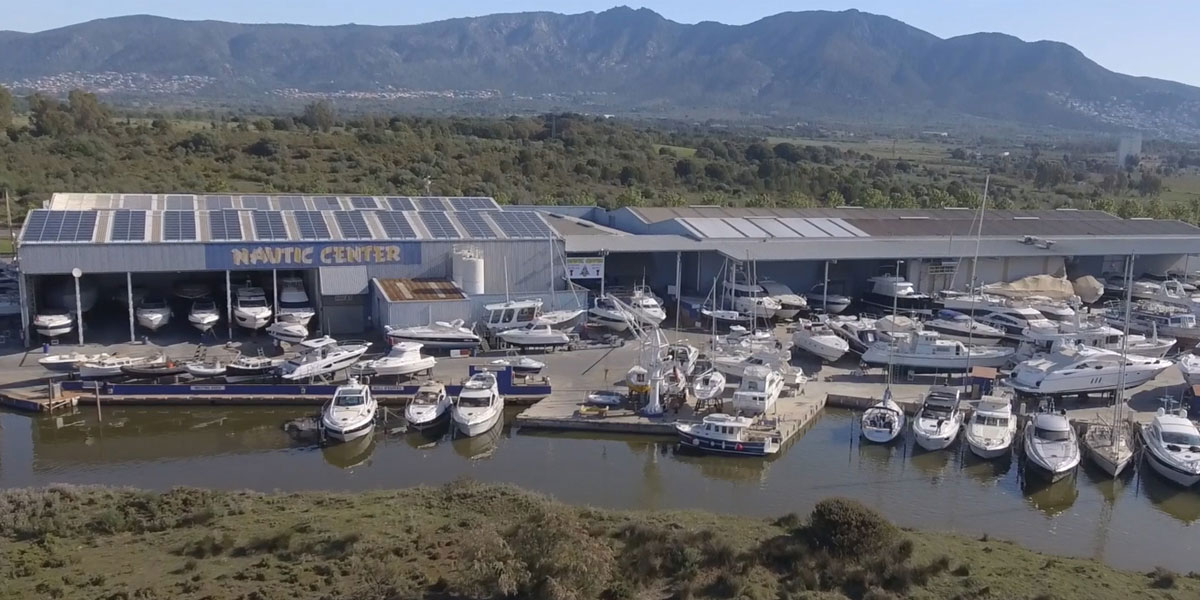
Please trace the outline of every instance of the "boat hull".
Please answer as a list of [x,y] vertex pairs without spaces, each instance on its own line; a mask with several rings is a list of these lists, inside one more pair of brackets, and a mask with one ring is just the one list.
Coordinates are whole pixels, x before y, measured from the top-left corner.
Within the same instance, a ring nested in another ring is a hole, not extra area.
[[1175,484],[1185,488],[1193,486],[1200,482],[1200,474],[1195,474],[1182,471],[1158,456],[1155,451],[1147,447],[1146,456],[1151,468],[1160,476]]
[[957,437],[957,428],[953,434],[933,434],[916,429],[914,429],[914,438],[917,444],[922,448],[928,451],[937,451],[946,449],[956,441]]
[[240,310],[235,310],[233,315],[238,326],[249,329],[256,330],[266,327],[270,322],[271,313],[247,313]]
[[[808,337],[797,336],[793,338],[793,345],[798,348],[821,359],[826,362],[833,363],[840,359],[849,349],[847,344],[844,346],[827,343]],[[840,337],[837,341],[843,341]]]
[[679,443],[683,446],[703,452],[710,453],[754,457],[764,457],[774,453],[774,449],[765,440],[757,441],[738,442],[706,438],[683,430],[679,430]]
[[378,376],[399,376],[415,374],[431,370],[436,364],[436,360],[432,357],[423,357],[421,360],[404,363],[382,363],[378,360],[366,365]]
[[926,324],[924,328],[938,332],[941,338],[979,346],[987,346],[998,345],[1006,336],[999,334],[992,334],[968,333],[958,330],[945,328],[932,325]]
[[1026,467],[1025,472],[1027,476],[1032,476],[1047,483],[1055,483],[1067,479],[1076,473],[1077,469],[1077,464],[1065,469],[1054,469],[1042,464],[1027,454],[1024,461]]
[[589,311],[588,316],[589,321],[594,324],[605,327],[616,332],[623,332],[629,329],[629,324],[624,318],[620,318],[606,313],[598,313],[594,311]]
[[473,437],[481,435],[489,431],[496,426],[503,414],[503,410],[496,410],[485,419],[475,420],[469,420],[453,412],[451,416],[456,429],[459,433],[468,437]]
[[72,327],[69,323],[68,325],[42,327],[35,328],[38,334],[46,337],[58,337],[67,334],[72,330]]
[[328,438],[342,442],[349,442],[367,435],[373,432],[375,425],[373,418],[367,422],[344,428],[340,428],[325,426],[325,433]]
[[191,315],[189,318],[189,323],[195,328],[201,332],[205,332],[211,330],[217,323],[220,319],[215,315]]
[[928,313],[932,311],[933,304],[931,298],[927,296],[895,297],[870,292],[863,295],[860,300],[865,305],[889,312],[895,308],[898,312],[913,313]]
[[426,348],[447,350],[460,349],[474,349],[480,345],[480,341],[474,338],[460,337],[426,337],[411,335],[397,334],[394,332],[387,335],[389,343],[394,345],[403,342],[421,343]]
[[826,304],[821,295],[806,294],[806,299],[810,310],[823,308],[825,313],[830,314],[841,314],[850,306],[851,300],[847,298],[838,298],[830,297]]
[[1011,449],[1011,442],[1005,445],[990,446],[977,443],[968,438],[966,443],[972,454],[982,459],[989,460],[1001,457],[1009,453]]
[[447,408],[436,412],[432,418],[422,415],[413,415],[406,411],[405,418],[408,426],[418,431],[424,431],[438,428],[448,423],[451,411]]

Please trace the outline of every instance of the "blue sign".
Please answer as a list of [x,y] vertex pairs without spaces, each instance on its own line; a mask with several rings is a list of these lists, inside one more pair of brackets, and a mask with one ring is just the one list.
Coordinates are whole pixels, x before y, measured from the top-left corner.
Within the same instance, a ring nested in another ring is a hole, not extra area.
[[377,244],[356,242],[323,242],[307,244],[211,244],[206,246],[205,267],[214,270],[294,269],[330,266],[349,266],[379,264],[421,264],[421,247],[419,242],[381,243]]

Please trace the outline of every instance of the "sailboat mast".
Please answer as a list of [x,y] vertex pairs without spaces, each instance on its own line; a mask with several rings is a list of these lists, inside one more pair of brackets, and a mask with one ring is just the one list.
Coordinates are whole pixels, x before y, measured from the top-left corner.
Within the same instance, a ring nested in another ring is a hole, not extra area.
[[1121,363],[1118,376],[1118,387],[1114,405],[1113,422],[1112,426],[1115,433],[1124,400],[1126,366],[1128,350],[1128,342],[1131,307],[1132,277],[1135,255],[1131,254],[1126,258],[1125,280],[1126,294],[1124,310],[1124,322],[1121,353]]
[[[971,275],[968,287],[968,297],[973,294],[977,284],[977,265],[980,253],[982,232],[986,209],[988,191],[990,180],[990,175],[986,175],[985,182],[978,218],[979,221],[976,234],[976,246],[971,268]],[[971,367],[971,354],[973,346],[973,335],[975,327],[974,315],[977,302],[972,301],[969,312],[970,322],[968,326],[967,361],[967,369]]]

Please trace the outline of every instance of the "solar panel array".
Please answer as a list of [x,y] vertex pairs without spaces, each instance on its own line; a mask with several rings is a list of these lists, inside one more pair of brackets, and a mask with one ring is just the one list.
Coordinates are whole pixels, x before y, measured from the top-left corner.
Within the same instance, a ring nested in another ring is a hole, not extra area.
[[92,211],[63,211],[35,210],[28,215],[22,240],[28,242],[87,242],[93,239],[98,212]]
[[481,239],[493,239],[498,237],[497,235],[484,218],[480,211],[465,211],[454,214],[457,218],[469,237]]
[[420,197],[412,199],[416,202],[417,208],[421,211],[443,211],[449,209],[441,197]]
[[202,208],[206,210],[210,210],[233,209],[233,201],[232,196],[224,195],[211,195],[202,197]]
[[320,210],[342,210],[343,208],[338,198],[331,196],[319,196],[311,198],[315,209]]
[[544,238],[553,236],[553,232],[537,213],[528,211],[514,212],[494,211],[490,215],[492,219],[506,236],[510,238]]
[[214,240],[243,240],[240,219],[240,212],[233,210],[222,210],[220,211],[213,211],[208,213],[210,228],[210,234],[209,239]]
[[195,210],[195,198],[191,196],[179,195],[168,195],[165,200],[165,210]]
[[278,209],[283,210],[307,210],[308,208],[303,197],[297,196],[281,196],[276,198],[276,204]]
[[390,197],[386,200],[391,210],[402,211],[414,211],[416,209],[411,199],[406,197]]
[[476,196],[460,197],[428,196],[336,196],[272,195],[260,193],[248,194],[186,194],[182,193],[160,194],[60,194],[53,195],[50,210],[103,210],[124,208],[134,210],[211,210],[234,209],[266,210],[329,210],[358,209],[362,210],[447,211],[500,210],[501,206],[489,197]]
[[362,212],[352,211],[335,211],[334,214],[343,238],[346,239],[372,239],[373,236],[366,223]]
[[109,241],[119,242],[144,241],[145,237],[147,211],[133,210],[121,209],[112,212],[112,228]]
[[454,210],[459,211],[493,210],[500,209],[493,199],[484,197],[455,197],[446,199]]
[[293,215],[301,239],[312,240],[320,240],[331,239],[330,231],[324,217],[324,213],[320,211],[295,211]]
[[126,195],[122,197],[121,204],[121,208],[134,209],[149,210],[153,208],[153,198],[148,195]]
[[252,213],[254,226],[257,240],[288,240],[289,236],[284,222],[282,213],[271,211],[254,211]]
[[163,228],[162,235],[163,241],[193,241],[197,239],[195,212],[186,211],[167,211],[163,213]]
[[350,198],[351,205],[354,209],[369,210],[374,210],[379,208],[379,204],[376,198],[372,197],[355,196]]
[[383,228],[387,238],[392,239],[417,239],[418,237],[412,225],[409,221],[404,212],[379,211],[375,213],[376,216]]
[[449,218],[445,212],[419,212],[418,214],[431,236],[436,239],[456,239],[462,237],[454,227]]
[[245,208],[255,210],[270,210],[271,207],[269,198],[265,196],[242,196],[241,199],[242,207]]

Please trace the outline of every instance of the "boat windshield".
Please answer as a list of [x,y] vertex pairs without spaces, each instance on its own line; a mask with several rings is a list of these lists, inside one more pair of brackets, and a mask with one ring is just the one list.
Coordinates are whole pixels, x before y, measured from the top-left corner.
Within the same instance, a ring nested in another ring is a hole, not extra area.
[[196,302],[194,305],[194,310],[199,311],[211,311],[216,310],[215,302]]
[[977,415],[975,418],[975,423],[982,426],[1006,427],[1008,425],[1009,419],[1005,417],[1000,417]]
[[1183,446],[1200,446],[1200,435],[1188,432],[1163,431],[1161,436],[1164,444],[1173,444]]
[[1035,427],[1035,436],[1039,439],[1047,441],[1070,441],[1070,433],[1067,431],[1057,431],[1039,427]]
[[436,405],[440,396],[436,392],[428,391],[420,392],[412,399],[412,404],[417,405]]
[[359,406],[365,403],[365,394],[359,391],[353,391],[337,394],[334,400],[335,406],[344,407],[350,407]]
[[949,407],[937,405],[926,405],[922,410],[922,417],[929,419],[948,419],[951,415],[951,411]]
[[310,308],[308,301],[292,301],[280,300],[280,307],[284,309],[305,309]]
[[483,408],[491,405],[491,397],[486,395],[484,396],[460,396],[458,403],[460,407],[473,408]]
[[263,308],[267,306],[265,299],[259,298],[247,298],[245,299],[239,299],[238,303],[239,307],[246,308]]

